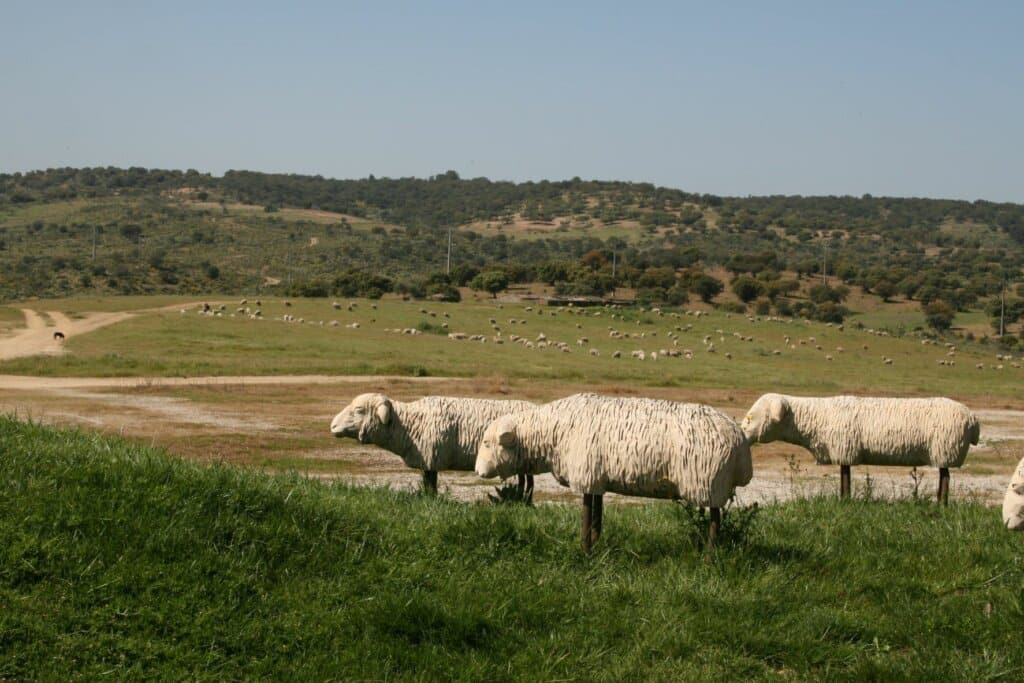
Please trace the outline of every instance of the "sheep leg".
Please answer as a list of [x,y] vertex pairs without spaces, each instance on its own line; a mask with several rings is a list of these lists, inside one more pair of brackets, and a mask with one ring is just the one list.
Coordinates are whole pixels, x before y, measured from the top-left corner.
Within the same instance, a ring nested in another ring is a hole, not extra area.
[[841,465],[840,470],[841,477],[840,486],[840,498],[849,498],[851,494],[851,466],[847,465]]
[[534,489],[534,474],[526,474],[525,494],[527,498],[531,497],[533,493]]
[[526,475],[520,474],[517,477],[517,481],[516,490],[518,499],[522,500],[524,497],[526,489]]
[[583,494],[582,532],[581,534],[582,546],[585,553],[590,553],[592,545],[592,514],[593,496],[590,494]]
[[437,494],[437,471],[431,470],[424,470],[422,478],[423,484],[423,491],[428,494],[433,495]]
[[948,505],[949,489],[949,469],[944,467],[939,469],[939,481],[937,497],[939,504]]
[[710,517],[705,550],[705,559],[709,562],[721,525],[721,509],[718,507],[710,507]]
[[603,494],[593,494],[592,514],[591,535],[592,543],[596,543],[600,537],[602,531],[603,519]]

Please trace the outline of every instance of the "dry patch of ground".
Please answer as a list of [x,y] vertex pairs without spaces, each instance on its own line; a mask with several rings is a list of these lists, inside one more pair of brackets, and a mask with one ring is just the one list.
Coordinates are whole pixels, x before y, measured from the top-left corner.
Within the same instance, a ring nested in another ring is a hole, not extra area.
[[79,319],[73,320],[61,312],[51,311],[40,313],[30,309],[22,309],[25,319],[25,327],[17,329],[11,334],[0,339],[0,360],[43,354],[48,355],[57,355],[64,352],[63,339],[55,338],[55,333],[59,332],[64,335],[64,339],[98,329],[132,317],[132,313],[120,312],[90,313]]
[[[499,377],[473,379],[315,376],[179,378],[41,378],[0,376],[0,410],[47,422],[79,425],[87,429],[120,435],[165,448],[182,457],[207,462],[224,462],[276,471],[295,470],[317,478],[411,489],[419,485],[420,473],[405,467],[397,457],[371,446],[333,438],[327,430],[331,417],[358,393],[381,391],[399,400],[414,400],[426,394],[526,399],[540,403],[581,390],[628,396],[638,395],[708,403],[740,419],[756,397],[752,392],[718,390],[694,392],[678,388],[637,388],[620,385],[577,385],[509,380]],[[1024,453],[1024,412],[1007,408],[974,406],[982,423],[982,443],[973,449],[964,467],[952,473],[953,498],[977,498],[994,504],[1000,500],[1011,472]],[[809,454],[796,446],[780,443],[754,446],[755,479],[737,492],[738,503],[745,505],[838,490],[838,468],[817,466]],[[937,485],[937,473],[928,467],[915,472],[905,468],[859,467],[853,470],[855,491],[869,489],[876,497],[933,496]],[[442,490],[461,500],[485,500],[496,482],[482,481],[471,472],[442,472],[438,481]],[[572,494],[546,475],[537,478],[538,501],[571,500]],[[609,501],[639,503],[644,501],[609,495]]]

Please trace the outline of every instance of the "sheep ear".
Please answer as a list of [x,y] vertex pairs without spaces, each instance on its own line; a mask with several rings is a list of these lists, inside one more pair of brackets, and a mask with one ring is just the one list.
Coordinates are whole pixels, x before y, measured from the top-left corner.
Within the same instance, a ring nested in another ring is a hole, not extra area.
[[504,447],[510,447],[514,445],[516,441],[516,437],[515,433],[511,428],[507,428],[506,430],[499,434],[499,444]]
[[376,415],[382,425],[387,425],[391,416],[392,408],[389,400],[385,400],[378,405],[376,409]]
[[769,414],[772,422],[774,423],[782,421],[785,417],[788,411],[788,406],[783,398],[773,398],[769,406]]

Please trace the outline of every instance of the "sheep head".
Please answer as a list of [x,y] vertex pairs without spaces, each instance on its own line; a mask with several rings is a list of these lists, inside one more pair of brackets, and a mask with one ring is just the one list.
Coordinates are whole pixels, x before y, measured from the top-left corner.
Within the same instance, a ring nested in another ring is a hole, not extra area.
[[493,421],[484,432],[478,451],[475,467],[476,474],[483,478],[492,478],[498,476],[506,478],[518,472],[519,459],[518,438],[516,431],[516,421],[514,417],[507,415]]
[[749,410],[741,425],[749,443],[765,443],[777,440],[781,438],[790,420],[792,413],[788,402],[784,396],[777,394],[765,394],[758,399]]
[[377,434],[388,425],[392,417],[393,409],[390,399],[380,393],[368,393],[357,396],[351,403],[335,416],[331,424],[331,431],[337,438],[346,437],[357,438],[360,443],[370,443]]

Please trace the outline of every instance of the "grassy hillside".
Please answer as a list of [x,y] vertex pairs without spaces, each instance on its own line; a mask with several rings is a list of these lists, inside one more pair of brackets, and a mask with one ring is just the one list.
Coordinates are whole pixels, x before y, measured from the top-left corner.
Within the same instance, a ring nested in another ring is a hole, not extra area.
[[[643,386],[682,386],[821,394],[842,392],[951,395],[957,397],[1017,397],[1024,369],[995,357],[1003,351],[994,345],[960,343],[954,356],[941,344],[922,344],[919,336],[880,336],[851,322],[843,329],[819,323],[767,321],[716,312],[695,316],[624,309],[564,309],[487,301],[454,304],[353,300],[355,308],[335,310],[330,300],[294,299],[287,308],[282,299],[262,299],[264,319],[257,321],[234,313],[239,301],[230,302],[224,317],[210,317],[174,310],[148,313],[67,341],[68,355],[31,357],[0,363],[0,373],[44,375],[133,376],[327,374],[501,377]],[[83,298],[40,302],[38,308],[77,312],[134,306],[150,309],[169,300]],[[515,334],[533,341],[543,334],[548,340],[566,342],[572,351],[532,348],[510,341]],[[640,361],[630,357],[634,350],[651,352],[692,350],[694,358],[671,357]],[[487,336],[487,343],[449,340],[448,331]],[[415,337],[394,331],[408,327],[425,331]],[[506,343],[495,344],[496,331],[489,321],[494,320]],[[633,337],[611,338],[610,328]],[[306,322],[283,323],[284,314]],[[956,360],[956,366],[939,365],[939,361]]]
[[[697,299],[699,271],[726,273],[725,285],[737,274],[752,273],[763,283],[763,307],[787,315],[795,302],[784,285],[797,285],[797,297],[809,295],[807,281],[793,283],[790,278],[827,271],[834,280],[886,299],[913,300],[915,308],[938,299],[963,312],[988,305],[1009,285],[1011,320],[1024,316],[1018,285],[1024,285],[1024,205],[983,202],[865,197],[716,197],[638,183],[575,180],[516,183],[460,178],[454,172],[428,178],[342,180],[233,171],[219,177],[190,172],[137,169],[53,169],[25,174],[0,174],[0,299],[81,294],[324,293],[354,295],[374,288],[427,297],[444,281],[450,228],[452,235],[453,284],[464,286],[479,270],[503,270],[512,282],[545,282],[571,294],[606,294],[618,287],[637,289],[644,300],[677,303],[683,298]],[[389,278],[351,292],[336,278],[351,269]],[[797,313],[819,319],[830,319],[812,308]],[[729,292],[710,299],[728,303]]]
[[325,485],[297,477],[270,477],[229,468],[202,468],[126,442],[0,419],[0,679],[148,678],[241,679],[661,680],[816,679],[1015,680],[1024,673],[1019,634],[1024,618],[1024,571],[1017,538],[1001,529],[996,511],[971,503],[941,509],[928,502],[802,501],[726,516],[722,545],[710,565],[700,561],[700,524],[689,511],[669,503],[610,508],[595,556],[583,557],[577,547],[578,508],[467,505],[409,494]]

